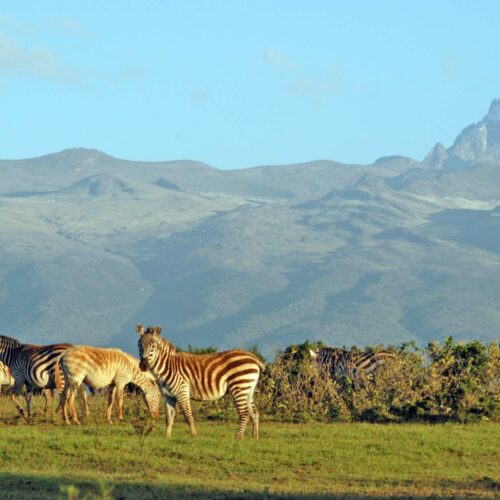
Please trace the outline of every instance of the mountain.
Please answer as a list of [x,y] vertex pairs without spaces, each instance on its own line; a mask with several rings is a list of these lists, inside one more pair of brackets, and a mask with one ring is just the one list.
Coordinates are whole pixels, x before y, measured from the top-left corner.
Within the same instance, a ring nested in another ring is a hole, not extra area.
[[500,334],[500,138],[500,101],[495,99],[483,120],[464,129],[450,147],[437,144],[422,162],[401,156],[386,156],[369,165],[344,164],[327,160],[291,165],[271,165],[227,172],[196,161],[141,162],[117,159],[96,150],[72,149],[34,159],[0,160],[0,331],[23,340],[42,343],[61,341],[116,346],[136,352],[135,322],[161,325],[167,337],[180,346],[246,347],[257,344],[268,357],[278,348],[307,338],[335,345],[395,344],[412,340],[420,344],[452,335],[460,339],[494,340]]
[[487,115],[478,123],[469,125],[460,133],[451,147],[446,150],[442,144],[438,143],[431,151],[424,161],[428,165],[442,168],[448,171],[466,170],[476,163],[492,161],[497,162],[500,155],[500,99],[494,99],[491,104]]

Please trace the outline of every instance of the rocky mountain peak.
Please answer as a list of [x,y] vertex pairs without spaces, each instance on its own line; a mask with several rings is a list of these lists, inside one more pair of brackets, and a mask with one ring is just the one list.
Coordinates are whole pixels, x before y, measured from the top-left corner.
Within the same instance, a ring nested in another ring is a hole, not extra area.
[[447,153],[446,149],[442,143],[437,143],[428,154],[423,161],[424,164],[430,167],[435,168],[440,168],[448,157],[448,153]]
[[500,123],[500,99],[494,99],[491,104],[487,115],[485,117],[483,121]]
[[444,151],[437,144],[425,159],[424,163],[430,166],[441,167],[446,170],[453,171],[464,170],[477,163],[483,161],[500,160],[500,99],[494,99],[491,104],[488,113],[480,122],[467,126],[458,136],[452,146]]

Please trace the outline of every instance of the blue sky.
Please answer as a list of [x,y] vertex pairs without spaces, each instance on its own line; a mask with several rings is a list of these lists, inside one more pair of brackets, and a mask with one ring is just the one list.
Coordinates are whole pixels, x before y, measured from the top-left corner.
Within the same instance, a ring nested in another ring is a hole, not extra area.
[[96,148],[119,158],[142,160],[195,159],[223,169],[327,159],[356,163],[369,163],[383,155],[401,154],[421,160],[437,140],[449,146],[463,127],[484,117],[493,98],[500,97],[500,1],[402,1],[234,1],[28,1],[0,3],[0,159],[34,157],[72,147]]

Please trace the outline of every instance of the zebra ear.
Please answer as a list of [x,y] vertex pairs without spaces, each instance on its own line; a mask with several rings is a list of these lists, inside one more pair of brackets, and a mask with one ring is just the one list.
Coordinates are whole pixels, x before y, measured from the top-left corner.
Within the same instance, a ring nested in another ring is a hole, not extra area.
[[312,359],[313,357],[313,359],[317,357],[318,355],[318,353],[311,349],[309,349],[309,352]]
[[160,335],[162,330],[160,326],[158,326],[153,329],[154,334],[159,335]]
[[142,325],[140,324],[136,324],[136,331],[140,337],[141,336],[144,335],[144,329]]

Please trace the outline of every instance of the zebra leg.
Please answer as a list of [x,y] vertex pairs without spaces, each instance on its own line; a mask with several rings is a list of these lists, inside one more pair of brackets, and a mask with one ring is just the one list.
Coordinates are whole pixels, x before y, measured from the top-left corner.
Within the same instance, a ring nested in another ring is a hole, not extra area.
[[123,408],[124,392],[124,388],[118,388],[116,389],[117,401],[117,416],[119,421],[123,421]]
[[16,381],[19,379],[15,379],[15,382],[12,391],[11,395],[11,399],[22,417],[26,417],[26,413],[25,412],[21,406],[16,396],[20,394],[21,391],[24,384],[24,380],[20,382]]
[[236,436],[238,439],[242,438],[249,419],[251,412],[249,408],[248,395],[247,393],[237,392],[235,391],[232,393],[234,401],[236,407],[239,415],[239,428]]
[[63,409],[62,404],[62,393],[59,393],[59,402],[55,410],[56,415],[57,414],[62,413]]
[[78,418],[74,403],[76,395],[78,391],[78,386],[76,385],[72,385],[69,389],[68,404],[71,412],[72,418],[74,422],[76,425],[80,425],[80,422]]
[[59,406],[56,412],[60,409],[62,410],[63,420],[65,421],[66,425],[70,425],[70,421],[68,416],[67,407],[68,405],[66,404],[68,397],[68,392],[70,392],[69,384],[65,384],[65,386],[61,394],[60,395],[60,399]]
[[116,386],[110,386],[108,396],[107,420],[111,425],[112,422],[112,409],[115,401],[116,391]]
[[27,418],[30,419],[31,417],[31,408],[32,392],[29,390],[28,389],[25,393],[25,397],[27,408]]
[[251,409],[250,418],[252,422],[253,429],[252,430],[252,437],[255,439],[259,439],[259,414],[256,408],[254,403],[252,401],[251,405]]
[[166,434],[167,438],[171,438],[172,427],[174,422],[176,401],[175,399],[170,397],[166,397],[165,402],[166,400]]
[[11,400],[14,404],[20,415],[24,417],[25,416],[25,412],[21,406],[17,398],[14,394],[11,394],[10,399],[11,397]]
[[198,434],[197,433],[194,423],[194,421],[190,404],[189,393],[183,393],[177,400],[180,407],[183,413],[190,430],[191,436],[194,437]]
[[89,411],[88,398],[86,387],[84,386],[82,391],[82,395],[84,406],[84,412],[86,417],[90,416],[89,415]]
[[50,408],[49,401],[54,398],[53,391],[50,389],[45,389],[43,391],[42,390],[45,401],[45,406],[44,410],[46,416],[49,416],[51,412],[50,413]]
[[252,436],[255,440],[259,438],[259,414],[253,401],[253,390],[248,393],[247,402],[248,406],[250,419],[252,423]]

